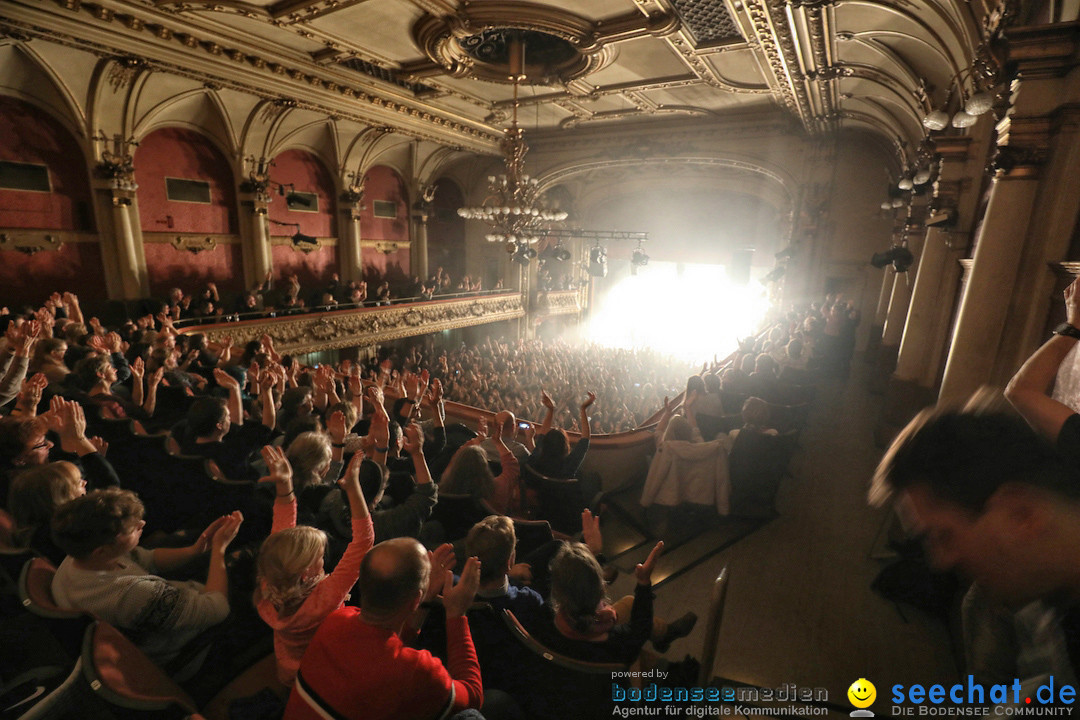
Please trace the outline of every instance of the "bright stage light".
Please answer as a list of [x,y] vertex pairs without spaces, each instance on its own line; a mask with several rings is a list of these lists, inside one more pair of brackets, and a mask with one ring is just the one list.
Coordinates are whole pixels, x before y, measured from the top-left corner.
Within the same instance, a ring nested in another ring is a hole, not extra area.
[[651,261],[646,272],[626,277],[612,287],[593,310],[587,331],[588,340],[612,347],[647,347],[695,363],[711,360],[714,354],[722,358],[738,348],[738,340],[757,331],[769,307],[766,291],[759,283],[735,284],[728,279],[725,267],[718,265],[684,265],[682,273],[678,273],[676,263]]

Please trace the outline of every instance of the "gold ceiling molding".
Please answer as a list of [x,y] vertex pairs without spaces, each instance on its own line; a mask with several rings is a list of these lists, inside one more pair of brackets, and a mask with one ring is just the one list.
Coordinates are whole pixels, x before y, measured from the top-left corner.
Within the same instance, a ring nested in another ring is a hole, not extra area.
[[[680,37],[671,37],[667,42],[681,55],[683,59],[693,70],[698,82],[719,89],[734,93],[747,94],[770,94],[771,90],[766,86],[742,83],[724,78],[708,63],[704,61],[705,56],[746,48],[745,43],[715,47],[704,49],[695,49],[691,43]],[[654,89],[650,86],[645,86],[641,89]]]
[[764,0],[742,0],[742,4],[751,22],[758,47],[763,54],[773,79],[773,83],[783,104],[791,112],[798,116],[807,130],[814,133],[817,129],[806,89],[801,78],[797,77],[798,61],[794,40],[781,3]]
[[676,31],[680,23],[672,13],[654,12],[648,15],[635,11],[605,20],[593,21],[560,8],[524,2],[500,3],[464,3],[455,14],[425,14],[412,27],[413,39],[426,55],[425,59],[401,64],[402,74],[415,78],[447,73],[453,77],[472,77],[493,82],[510,83],[506,61],[498,54],[493,62],[486,62],[482,53],[470,52],[469,42],[483,43],[481,37],[485,31],[513,30],[531,32],[552,51],[544,62],[535,62],[539,53],[526,54],[525,75],[539,84],[566,83],[594,72],[607,64],[614,55],[606,48],[611,44],[648,35],[663,36]]
[[393,306],[333,311],[292,316],[188,327],[181,331],[186,334],[205,333],[209,341],[218,342],[229,336],[237,346],[257,339],[264,333],[271,335],[276,349],[291,354],[301,354],[326,350],[367,346],[456,328],[486,324],[523,317],[525,313],[520,293],[496,295]]
[[[11,16],[0,17],[0,29],[30,37],[36,37],[91,53],[102,58],[116,58],[118,52],[137,55],[146,68],[180,76],[272,100],[286,97],[269,90],[266,82],[253,81],[251,71],[239,76],[230,66],[246,65],[260,71],[273,73],[284,80],[305,85],[321,93],[341,96],[335,100],[301,100],[294,95],[288,97],[297,108],[350,119],[366,124],[386,124],[388,119],[397,118],[394,132],[444,145],[460,145],[464,139],[477,150],[489,150],[500,141],[497,134],[461,122],[404,97],[393,99],[336,81],[317,76],[308,71],[234,48],[226,48],[214,41],[200,39],[189,31],[182,32],[158,23],[143,21],[96,4],[74,0],[65,0],[60,7],[73,13],[85,13],[104,25],[118,22],[131,31],[152,35],[162,41],[179,43],[188,50],[201,51],[215,66],[213,74],[196,70],[193,66],[174,63],[148,53],[146,44],[129,45],[139,39],[101,27],[99,31],[109,34],[99,42],[91,38],[92,33],[78,36]],[[348,111],[344,101],[355,101],[378,115],[378,120],[370,115]],[[180,13],[199,8],[184,4],[160,8],[165,12]],[[236,9],[214,3],[206,9],[223,11]],[[432,130],[424,131],[418,125],[434,125]],[[443,128],[447,134],[440,134],[433,128]]]

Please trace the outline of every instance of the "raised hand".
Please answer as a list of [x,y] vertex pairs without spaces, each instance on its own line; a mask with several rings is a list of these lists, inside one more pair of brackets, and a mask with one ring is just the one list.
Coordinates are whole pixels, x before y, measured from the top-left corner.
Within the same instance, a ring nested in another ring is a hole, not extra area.
[[223,521],[213,536],[211,541],[211,545],[213,552],[219,555],[224,555],[225,551],[230,543],[234,540],[244,519],[241,511],[236,511],[224,517]]
[[411,456],[423,453],[423,438],[419,428],[416,423],[410,423],[404,430],[403,449]]
[[202,553],[210,549],[212,539],[223,525],[228,517],[226,514],[211,522],[195,541],[193,545],[197,552]]
[[345,492],[349,499],[351,513],[357,517],[362,517],[368,514],[367,502],[364,496],[359,479],[360,468],[364,458],[364,452],[357,452],[352,457],[344,473],[338,481],[339,487]]
[[213,375],[215,380],[219,386],[231,392],[235,391],[239,392],[240,388],[239,381],[226,371],[216,368],[213,371]]
[[656,545],[651,552],[645,562],[637,565],[634,572],[638,583],[644,585],[651,585],[652,581],[652,573],[658,558],[663,552],[664,544],[661,540]]
[[261,455],[270,475],[260,478],[259,482],[273,482],[276,487],[276,496],[281,497],[287,497],[293,490],[293,471],[283,448],[272,445],[265,445],[261,451]]
[[541,402],[544,407],[550,410],[554,410],[554,404],[551,398],[546,391],[542,390],[541,393]]
[[143,359],[141,356],[135,358],[129,366],[132,376],[138,381],[142,381],[145,373],[145,364]]
[[452,573],[448,570],[444,572],[443,593],[443,603],[447,617],[463,617],[473,602],[480,583],[480,560],[474,556],[467,560],[457,584],[453,585]]
[[336,411],[331,414],[327,420],[327,430],[331,438],[332,442],[340,444],[344,442],[346,431],[346,423],[344,414],[340,411]]
[[444,543],[428,553],[430,567],[428,587],[424,597],[424,602],[430,602],[442,592],[446,576],[450,573],[452,582],[452,576],[451,572],[456,563],[456,557],[453,550],[453,546],[448,543]]
[[419,377],[413,373],[405,373],[403,380],[403,386],[404,390],[403,397],[409,398],[414,400],[418,398],[421,386],[421,381]]
[[1065,304],[1067,322],[1075,327],[1080,323],[1080,276],[1064,290]]
[[591,406],[596,400],[596,395],[592,392],[588,392],[586,400],[580,406],[582,410],[584,410]]
[[594,515],[587,507],[582,513],[581,517],[582,521],[582,532],[584,542],[595,555],[600,554],[603,548],[602,536],[600,529],[600,521],[599,516]]
[[108,453],[109,443],[102,438],[97,436],[89,438],[88,439],[99,455],[104,456]]
[[48,384],[48,380],[43,373],[38,373],[24,381],[17,402],[17,407],[23,417],[34,417],[41,401],[43,390]]

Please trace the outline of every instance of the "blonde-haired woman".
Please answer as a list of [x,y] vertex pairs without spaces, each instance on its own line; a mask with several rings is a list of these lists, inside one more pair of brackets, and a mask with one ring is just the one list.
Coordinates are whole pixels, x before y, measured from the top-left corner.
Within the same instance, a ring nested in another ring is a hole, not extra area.
[[332,573],[328,577],[322,568],[327,536],[320,530],[306,526],[296,526],[297,501],[293,489],[292,469],[283,449],[267,445],[261,453],[271,475],[261,480],[275,483],[276,492],[272,531],[261,547],[256,566],[258,581],[254,600],[259,615],[274,630],[274,642],[279,682],[292,686],[303,654],[322,621],[333,611],[340,608],[359,576],[361,560],[374,543],[374,532],[366,501],[359,485],[359,470],[363,455],[356,452],[339,484],[348,497],[351,512],[352,540]]
[[49,559],[57,567],[67,555],[54,544],[50,533],[50,522],[56,509],[67,502],[86,493],[86,482],[77,466],[68,461],[57,461],[28,468],[15,476],[9,491],[8,507],[14,519],[13,540],[17,547],[29,548]]

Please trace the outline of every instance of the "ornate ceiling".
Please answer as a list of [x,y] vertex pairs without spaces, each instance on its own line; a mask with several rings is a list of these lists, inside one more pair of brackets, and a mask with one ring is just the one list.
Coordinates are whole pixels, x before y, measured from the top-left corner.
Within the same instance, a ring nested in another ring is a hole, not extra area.
[[274,100],[387,126],[454,147],[491,151],[509,115],[512,93],[505,64],[507,32],[525,32],[527,85],[522,94],[521,122],[527,129],[558,130],[650,119],[746,119],[756,113],[785,112],[812,135],[841,128],[869,129],[907,155],[925,134],[919,120],[928,111],[949,101],[953,110],[995,67],[987,43],[1012,9],[982,0],[559,0],[544,2],[414,0],[7,0],[0,9],[0,26],[8,33],[57,38],[103,55],[119,51],[130,63],[207,80]]

